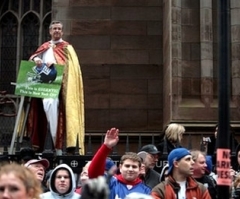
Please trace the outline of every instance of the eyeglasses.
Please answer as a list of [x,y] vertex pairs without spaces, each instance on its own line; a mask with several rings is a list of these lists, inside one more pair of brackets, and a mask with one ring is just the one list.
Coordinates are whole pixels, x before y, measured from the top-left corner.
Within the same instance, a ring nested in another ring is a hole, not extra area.
[[151,158],[155,159],[159,159],[159,155],[157,154],[150,154]]

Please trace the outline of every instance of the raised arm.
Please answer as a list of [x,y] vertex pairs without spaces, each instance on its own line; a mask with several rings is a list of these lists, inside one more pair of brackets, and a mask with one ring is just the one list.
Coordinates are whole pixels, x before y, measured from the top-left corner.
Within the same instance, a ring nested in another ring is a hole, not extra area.
[[96,153],[93,158],[88,170],[89,179],[90,178],[95,178],[99,176],[104,174],[105,166],[105,162],[107,157],[111,151],[114,146],[116,146],[119,140],[118,134],[119,132],[119,130],[115,128],[111,128],[111,129],[107,131],[104,140],[104,142],[100,148]]

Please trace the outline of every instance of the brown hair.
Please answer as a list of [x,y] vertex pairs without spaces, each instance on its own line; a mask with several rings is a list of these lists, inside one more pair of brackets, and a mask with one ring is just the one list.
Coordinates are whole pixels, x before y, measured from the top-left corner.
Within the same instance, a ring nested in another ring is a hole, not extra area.
[[142,160],[136,153],[132,152],[126,152],[125,155],[122,156],[120,162],[120,164],[123,164],[125,160],[129,159],[135,162],[138,162],[139,164],[139,168],[141,166]]
[[14,163],[8,164],[10,163],[6,163],[0,166],[0,176],[7,174],[13,173],[16,177],[20,179],[25,187],[28,194],[32,193],[32,198],[36,199],[40,199],[40,195],[42,192],[41,186],[40,183],[35,176],[33,172],[29,169],[20,164]]

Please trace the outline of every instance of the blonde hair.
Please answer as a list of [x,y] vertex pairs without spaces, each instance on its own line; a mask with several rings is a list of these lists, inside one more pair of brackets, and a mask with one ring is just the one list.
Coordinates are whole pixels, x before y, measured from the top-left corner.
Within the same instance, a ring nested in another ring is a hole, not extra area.
[[184,132],[185,134],[185,130],[184,126],[181,125],[176,123],[173,123],[169,125],[165,131],[165,135],[166,139],[173,143],[176,143],[181,141],[181,137]]
[[42,192],[41,185],[40,183],[35,176],[33,172],[29,169],[20,164],[14,163],[8,164],[10,163],[6,163],[0,166],[0,177],[5,174],[13,174],[22,181],[22,182],[26,189],[26,193],[28,194],[32,194],[32,198],[36,199],[40,199],[40,195]]
[[193,161],[194,161],[195,163],[198,158],[200,154],[204,156],[205,158],[206,156],[207,155],[203,152],[199,150],[194,149],[190,151],[190,152],[192,156]]

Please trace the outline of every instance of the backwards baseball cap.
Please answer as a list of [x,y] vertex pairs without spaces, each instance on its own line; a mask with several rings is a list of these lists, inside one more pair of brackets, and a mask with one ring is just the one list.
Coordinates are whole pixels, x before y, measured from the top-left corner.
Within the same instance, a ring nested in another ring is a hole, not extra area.
[[177,149],[173,149],[168,156],[168,162],[169,166],[168,171],[168,175],[172,172],[173,166],[174,161],[178,161],[184,157],[188,155],[191,155],[190,151],[185,148],[175,148]]
[[149,145],[144,145],[140,150],[140,151],[144,151],[151,154],[158,154],[161,152],[159,151],[158,150],[156,146],[152,144],[147,144]]
[[33,159],[31,160],[30,160],[24,164],[25,167],[29,167],[31,164],[35,164],[38,163],[42,164],[45,168],[46,170],[48,168],[50,164],[48,160],[46,159]]

